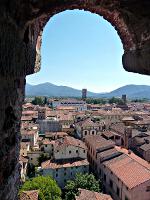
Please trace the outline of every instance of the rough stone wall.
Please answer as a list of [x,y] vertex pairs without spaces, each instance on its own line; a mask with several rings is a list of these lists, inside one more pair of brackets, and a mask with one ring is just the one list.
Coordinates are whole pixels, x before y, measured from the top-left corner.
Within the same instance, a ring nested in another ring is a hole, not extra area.
[[17,191],[19,184],[19,168],[18,159],[19,155],[20,129],[21,108],[24,96],[25,76],[39,70],[41,59],[40,51],[42,39],[42,32],[45,25],[52,16],[67,9],[84,9],[98,14],[102,16],[112,24],[118,32],[123,44],[124,50],[123,61],[123,65],[126,70],[143,74],[150,74],[150,0],[25,0],[0,0],[0,71],[0,92],[1,96],[0,101],[0,177],[0,200],[13,200],[17,199]]
[[20,172],[19,168],[20,168],[18,161],[19,157],[20,139],[20,128],[21,108],[22,102],[24,98],[24,91],[25,81],[24,77],[19,78],[7,77],[0,77],[0,132],[0,200],[6,200],[17,199],[17,197],[16,197],[19,184],[20,176]]

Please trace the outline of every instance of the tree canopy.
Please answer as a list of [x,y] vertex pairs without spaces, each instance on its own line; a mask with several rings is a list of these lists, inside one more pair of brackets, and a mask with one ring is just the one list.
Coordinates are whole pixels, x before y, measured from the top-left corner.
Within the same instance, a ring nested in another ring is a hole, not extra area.
[[33,101],[32,100],[32,104],[37,105],[44,105],[44,99],[41,97],[35,97]]
[[103,98],[88,98],[87,100],[86,98],[86,103],[91,104],[106,104],[107,103],[107,99]]
[[40,166],[42,162],[46,161],[47,159],[48,161],[48,156],[46,154],[45,156],[43,152],[39,157],[38,160],[39,165],[38,163],[39,167]]
[[83,174],[79,173],[77,174],[76,175],[76,176],[74,180],[71,180],[67,181],[67,183],[65,187],[66,192],[65,197],[66,200],[74,200],[76,195],[78,195],[78,190],[79,188],[86,189],[91,191],[100,192],[100,182],[96,180],[93,174]]
[[109,99],[108,103],[113,104],[111,103],[115,103],[119,105],[124,105],[124,101],[122,99],[114,97],[113,97]]
[[21,189],[20,190],[19,194],[21,194],[22,191],[37,190],[39,190],[39,200],[61,200],[61,190],[58,186],[55,180],[54,180],[49,176],[43,177],[45,176],[39,176],[37,177],[36,177],[25,182]]

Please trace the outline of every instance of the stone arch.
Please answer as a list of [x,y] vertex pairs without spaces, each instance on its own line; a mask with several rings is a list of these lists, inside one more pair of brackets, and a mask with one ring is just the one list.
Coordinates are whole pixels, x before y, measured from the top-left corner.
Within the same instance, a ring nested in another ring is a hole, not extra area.
[[31,29],[35,30],[34,40],[37,44],[32,48],[37,50],[33,53],[36,54],[35,63],[35,68],[31,67],[31,69],[27,68],[27,74],[30,74],[39,70],[40,68],[40,61],[41,59],[40,50],[42,38],[42,32],[44,27],[51,17],[60,12],[67,10],[78,9],[88,11],[95,13],[101,16],[109,22],[110,22],[112,26],[116,29],[121,39],[124,49],[124,53],[122,61],[124,69],[128,71],[144,74],[150,74],[150,68],[149,70],[150,62],[149,60],[150,28],[149,22],[150,18],[150,13],[147,8],[146,10],[141,10],[141,6],[146,7],[150,7],[150,2],[146,1],[139,2],[140,0],[131,2],[127,1],[111,0],[107,1],[89,0],[68,0],[64,1],[57,1],[57,3],[47,1],[41,4],[36,2],[37,1],[32,2],[32,14],[31,16],[32,20],[30,20],[26,23],[30,24]]
[[41,56],[40,52],[42,41],[42,33],[45,26],[50,19],[50,18],[54,16],[54,15],[66,10],[81,9],[79,10],[89,11],[92,13],[97,14],[107,20],[116,30],[121,40],[123,45],[124,51],[132,50],[136,49],[136,40],[130,29],[126,23],[125,19],[122,17],[120,11],[115,10],[109,10],[109,9],[98,6],[97,7],[92,6],[90,7],[82,6],[84,7],[78,6],[71,6],[61,9],[55,10],[55,12],[49,13],[46,16],[42,17],[44,16],[39,17],[37,21],[35,22],[36,26],[35,24],[36,29],[38,26],[39,34],[35,37],[37,38],[36,49],[36,58],[34,71],[36,72],[40,70],[40,66]]

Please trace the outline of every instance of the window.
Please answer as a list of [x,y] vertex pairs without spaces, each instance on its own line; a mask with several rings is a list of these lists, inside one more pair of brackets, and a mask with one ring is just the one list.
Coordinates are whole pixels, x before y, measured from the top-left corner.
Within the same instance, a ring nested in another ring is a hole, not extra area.
[[30,159],[33,160],[33,158]]
[[82,151],[85,153],[85,150]]
[[56,151],[59,152],[59,150]]
[[47,147],[47,145],[44,146]]
[[69,154],[71,154],[71,151],[69,151]]
[[106,174],[104,174],[104,180],[106,183]]
[[101,168],[99,171],[99,175],[101,175]]
[[125,196],[125,200],[129,200],[127,196]]
[[76,150],[76,153],[78,153],[78,150]]
[[66,176],[66,172],[65,171],[64,176]]
[[77,170],[78,166],[76,166],[76,168]]
[[58,174],[56,172],[56,177],[58,177]]
[[84,134],[87,135],[87,131],[84,131]]
[[94,135],[95,131],[92,131],[92,135]]
[[118,187],[117,188],[117,196],[121,195],[120,194],[120,191]]
[[112,189],[113,187],[113,183],[111,179],[110,178],[109,184]]
[[150,186],[147,186],[146,192],[150,192]]

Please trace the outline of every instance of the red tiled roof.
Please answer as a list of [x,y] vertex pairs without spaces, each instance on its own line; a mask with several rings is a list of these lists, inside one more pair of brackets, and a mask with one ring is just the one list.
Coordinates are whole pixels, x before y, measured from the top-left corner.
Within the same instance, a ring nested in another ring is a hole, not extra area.
[[42,141],[43,145],[55,144],[55,141],[50,141],[49,139],[45,139]]
[[109,149],[99,153],[97,153],[97,157],[103,159],[106,157],[112,156],[115,155],[119,155],[120,154],[121,156],[122,153],[116,150],[118,149],[115,148],[111,148],[113,149]]
[[90,127],[93,126],[91,127],[98,126],[99,126],[99,124],[92,121],[91,118],[86,118],[88,119],[85,119],[77,123],[75,123],[79,126],[84,127],[82,128],[86,127]]
[[65,132],[45,132],[45,137],[49,137],[58,136],[65,137],[63,136],[67,136],[69,135]]
[[80,140],[74,138],[74,137],[67,136],[62,139],[64,140],[57,140],[56,143],[56,148],[59,149],[60,149],[65,146],[70,146],[68,145],[79,147],[85,149],[87,149],[86,145]]
[[38,200],[38,190],[34,190],[30,191],[23,191],[20,196],[20,200]]
[[103,135],[109,138],[114,136],[117,135],[119,135],[112,131],[105,131],[101,133],[103,134],[101,135]]
[[120,134],[121,135],[125,134],[124,133],[125,125],[122,123],[119,123],[111,125],[110,129],[111,127],[111,131],[112,130]]
[[104,194],[96,192],[83,189],[79,189],[79,196],[76,196],[76,200],[88,200],[86,199],[91,200],[112,200],[111,196],[109,195]]
[[141,165],[148,169],[150,172],[150,164],[146,161],[135,154],[134,154],[131,150],[129,155],[129,151],[127,149],[116,146],[115,147],[116,149],[121,152],[125,154],[129,157],[131,158],[137,162]]
[[65,168],[67,168],[72,167],[89,165],[89,161],[88,163],[87,159],[83,159],[85,160],[71,160],[55,161],[49,160],[42,163],[41,165],[42,169],[50,169],[48,168],[52,169]]
[[90,135],[85,137],[85,141],[88,142],[92,147],[93,145],[93,148],[97,149],[97,150],[108,146],[112,146],[112,148],[115,144],[113,141],[105,139],[105,138],[99,135]]
[[135,160],[124,154],[118,157],[108,161],[105,161],[104,164],[106,166],[124,183],[129,189],[131,189],[149,180],[150,180],[150,170],[149,170],[139,163],[135,161]]

